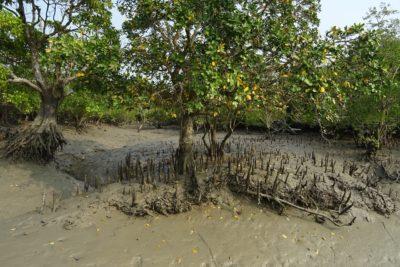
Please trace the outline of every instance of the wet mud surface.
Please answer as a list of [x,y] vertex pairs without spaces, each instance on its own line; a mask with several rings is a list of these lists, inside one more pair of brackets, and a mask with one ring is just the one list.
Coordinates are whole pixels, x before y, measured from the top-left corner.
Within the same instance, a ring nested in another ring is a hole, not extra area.
[[[358,218],[353,226],[339,228],[327,223],[320,225],[311,216],[289,208],[282,216],[264,206],[260,206],[246,197],[237,197],[228,205],[204,204],[182,214],[166,216],[157,215],[140,218],[127,216],[109,205],[109,199],[121,188],[116,184],[104,187],[102,193],[96,192],[82,193],[83,180],[98,177],[106,180],[114,174],[118,165],[129,152],[144,159],[148,157],[163,157],[159,151],[164,151],[166,156],[177,142],[178,132],[172,129],[147,130],[137,133],[136,129],[92,126],[85,133],[79,134],[67,128],[64,133],[70,143],[57,156],[56,163],[44,167],[26,163],[13,163],[0,158],[0,266],[322,266],[400,266],[400,215],[398,210],[388,218],[370,210],[360,207],[353,208],[351,213]],[[362,158],[362,151],[355,148],[351,141],[343,141],[328,146],[314,136],[283,136],[265,141],[265,151],[278,150],[302,157],[306,153],[314,152],[321,159],[328,152],[340,167],[345,161],[367,164]],[[397,170],[396,160],[400,160],[400,149],[383,152],[381,157],[393,163],[387,168],[393,172]],[[392,195],[400,192],[400,184],[382,180],[379,186],[384,193],[392,188]],[[249,134],[239,133],[233,138],[240,139],[259,137],[256,133]]]

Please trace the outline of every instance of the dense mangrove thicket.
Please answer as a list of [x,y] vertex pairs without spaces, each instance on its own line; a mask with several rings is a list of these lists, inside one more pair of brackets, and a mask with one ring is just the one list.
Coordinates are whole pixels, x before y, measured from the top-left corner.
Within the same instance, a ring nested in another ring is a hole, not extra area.
[[[158,127],[167,124],[180,125],[180,144],[176,152],[181,173],[190,171],[193,160],[193,131],[201,128],[204,133],[202,140],[208,154],[215,159],[222,156],[227,142],[237,126],[258,127],[269,131],[283,131],[296,132],[297,128],[318,129],[326,140],[350,134],[358,145],[366,150],[369,157],[373,157],[378,149],[389,144],[399,131],[400,105],[400,56],[399,21],[392,16],[397,13],[385,5],[370,10],[365,19],[365,23],[343,28],[334,27],[327,33],[318,33],[320,4],[318,0],[277,1],[273,0],[185,1],[139,0],[114,2],[126,19],[121,32],[111,26],[112,1],[0,1],[0,86],[1,124],[7,126],[20,124],[19,129],[8,135],[5,153],[10,157],[49,162],[65,142],[57,123],[71,124],[81,130],[88,123],[140,124],[150,123]],[[217,141],[216,131],[225,131],[225,137]]]

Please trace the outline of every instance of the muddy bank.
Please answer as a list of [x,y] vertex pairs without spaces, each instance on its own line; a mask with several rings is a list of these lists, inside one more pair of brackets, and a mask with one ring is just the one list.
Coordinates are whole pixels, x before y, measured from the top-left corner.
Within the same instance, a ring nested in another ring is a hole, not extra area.
[[58,171],[54,165],[42,166],[29,163],[13,163],[0,158],[0,220],[10,219],[28,213],[39,211],[41,209],[44,193],[48,202],[51,198],[54,191],[64,199],[71,197],[74,193],[77,187],[82,187],[82,183],[65,173]]
[[[80,177],[109,175],[128,152],[135,153],[143,157],[157,155],[157,151],[164,149],[168,154],[177,140],[177,132],[173,130],[147,130],[137,133],[136,129],[108,127],[92,127],[80,136],[71,130],[64,130],[69,143],[65,150],[57,155],[57,162],[61,169],[56,169],[55,165],[39,166],[23,163],[15,164],[0,158],[0,266],[7,266],[66,266],[322,266],[398,266],[400,262],[400,215],[398,211],[388,218],[360,207],[352,208],[351,215],[359,218],[353,226],[340,228],[327,224],[317,224],[312,216],[289,209],[281,216],[245,197],[236,197],[227,205],[201,205],[186,213],[170,216],[155,215],[143,218],[133,218],[123,214],[110,204],[110,199],[123,189],[119,183],[102,188],[103,192],[83,193],[83,184],[62,171],[63,169]],[[345,161],[354,161],[361,165],[366,163],[351,142],[340,142],[328,147],[314,136],[281,136],[264,142],[263,150],[294,154],[300,159],[304,154],[314,152],[318,158],[322,158],[328,153],[337,162],[336,169],[341,169]],[[391,172],[397,169],[396,160],[400,159],[400,150],[383,151],[382,158],[392,158]],[[399,191],[399,185],[390,181],[381,180],[380,185],[383,193],[392,188],[392,195]],[[53,213],[52,192],[62,196]],[[260,135],[239,133],[233,137],[239,139],[256,137]],[[43,206],[43,192],[46,196]]]
[[[169,150],[174,147],[178,140],[178,132],[174,129],[150,129],[137,132],[136,127],[131,127],[121,128],[109,126],[91,126],[82,133],[78,133],[73,129],[65,129],[64,134],[68,141],[68,143],[62,151],[57,153],[55,162],[59,169],[70,174],[83,182],[85,178],[91,181],[97,178],[104,182],[115,176],[117,169],[118,163],[123,161],[128,153],[132,153],[133,156],[145,159],[151,156],[155,156],[156,151],[162,148]],[[164,155],[157,155],[160,157],[166,156]]]

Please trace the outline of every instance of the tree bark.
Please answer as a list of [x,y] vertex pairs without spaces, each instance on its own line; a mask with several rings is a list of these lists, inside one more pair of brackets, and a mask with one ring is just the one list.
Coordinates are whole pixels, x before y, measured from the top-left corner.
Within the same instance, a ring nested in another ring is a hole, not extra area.
[[214,159],[216,159],[218,155],[219,151],[219,145],[218,145],[216,129],[217,127],[215,123],[210,123],[209,128],[210,126],[210,156]]
[[[219,145],[218,143],[216,133],[217,135],[216,127],[217,129],[216,123],[207,121],[205,125],[205,132],[202,139],[203,139],[203,143],[206,148],[208,155],[212,159],[216,159],[218,155]],[[205,139],[206,135],[208,135],[208,144]]]
[[50,94],[42,94],[41,97],[41,103],[39,111],[34,120],[32,125],[35,126],[39,126],[45,124],[51,124],[55,126],[57,125],[57,121],[56,119],[58,107],[60,103],[61,99],[55,97]]
[[177,170],[179,174],[190,174],[193,169],[193,160],[194,162],[193,155],[193,117],[189,114],[186,113],[182,115],[181,120],[180,136],[179,141],[179,146],[177,150],[176,156],[177,164]]
[[[221,141],[222,142],[218,142],[217,137],[217,126],[216,122],[207,122],[206,127],[205,125],[206,130],[204,131],[206,131],[203,137],[203,143],[205,146],[207,150],[208,154],[212,159],[216,160],[223,157],[224,155],[224,151],[226,143],[233,133],[235,127],[231,122],[224,137]],[[208,135],[209,137],[209,144],[206,143],[205,136]]]

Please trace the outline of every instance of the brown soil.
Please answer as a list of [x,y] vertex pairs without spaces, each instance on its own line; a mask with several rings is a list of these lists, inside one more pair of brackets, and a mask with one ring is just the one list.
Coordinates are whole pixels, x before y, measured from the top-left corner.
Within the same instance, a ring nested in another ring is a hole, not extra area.
[[[227,192],[217,204],[206,204],[195,206],[188,212],[169,216],[155,214],[142,218],[127,216],[112,205],[112,201],[118,200],[127,187],[118,183],[103,187],[100,192],[83,193],[83,181],[97,179],[108,182],[115,175],[119,163],[124,160],[128,152],[144,160],[148,157],[159,157],[168,156],[172,147],[177,144],[178,131],[170,129],[147,130],[137,133],[136,129],[92,126],[81,135],[69,129],[63,130],[68,143],[63,152],[58,153],[55,164],[41,166],[25,163],[13,163],[0,158],[0,266],[250,266],[307,266],[311,265],[366,266],[400,266],[400,215],[398,210],[388,218],[380,215],[367,205],[360,205],[352,208],[349,215],[358,217],[356,223],[350,227],[336,227],[328,223],[316,224],[313,216],[291,209],[286,210],[283,216],[279,216],[264,205],[259,205],[249,198],[234,196]],[[367,163],[362,160],[362,151],[355,149],[351,142],[339,142],[330,146],[325,145],[315,136],[281,136],[264,142],[266,151],[280,150],[282,154],[287,153],[300,158],[306,153],[314,152],[318,158],[324,158],[327,152],[337,162],[336,168],[340,171],[345,160],[366,167]],[[387,169],[393,174],[398,170],[399,148],[380,154],[380,159],[385,159]],[[400,190],[400,184],[387,180],[380,180],[377,188],[387,195],[390,187],[392,197]],[[233,138],[260,138],[259,134],[236,134]],[[324,173],[323,168],[312,171]],[[386,157],[391,157],[390,164]]]

